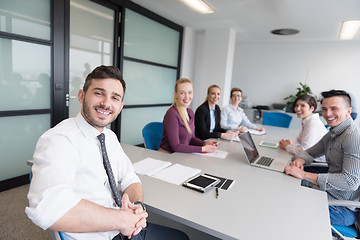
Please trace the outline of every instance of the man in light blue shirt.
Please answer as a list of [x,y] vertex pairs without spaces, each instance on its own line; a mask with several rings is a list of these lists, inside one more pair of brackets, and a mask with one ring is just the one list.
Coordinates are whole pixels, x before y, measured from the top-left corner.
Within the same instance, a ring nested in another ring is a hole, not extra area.
[[221,121],[220,124],[222,128],[229,130],[234,130],[247,131],[247,129],[255,129],[259,131],[264,131],[264,128],[259,128],[254,124],[250,122],[248,118],[245,114],[243,110],[239,106],[240,101],[241,103],[242,97],[242,90],[238,88],[232,88],[230,96],[231,96],[231,100],[232,102],[227,106],[222,109],[221,117]]

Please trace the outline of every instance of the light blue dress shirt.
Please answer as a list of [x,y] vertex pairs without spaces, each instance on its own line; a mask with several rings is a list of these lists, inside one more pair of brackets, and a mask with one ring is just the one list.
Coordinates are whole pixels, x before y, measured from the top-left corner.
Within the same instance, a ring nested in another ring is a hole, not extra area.
[[213,131],[215,128],[215,106],[214,109],[210,109],[212,108],[209,106],[210,112],[210,132],[214,132]]
[[249,121],[242,108],[238,107],[235,110],[231,104],[228,104],[230,105],[224,107],[222,110],[221,115],[221,119],[220,124],[222,128],[229,130],[235,130],[240,126],[244,126],[250,129],[257,129],[257,126]]

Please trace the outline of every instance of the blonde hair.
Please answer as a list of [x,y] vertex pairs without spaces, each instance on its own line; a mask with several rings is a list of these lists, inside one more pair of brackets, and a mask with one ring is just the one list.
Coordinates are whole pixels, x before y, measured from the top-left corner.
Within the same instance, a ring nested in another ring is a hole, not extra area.
[[[178,103],[177,105],[177,100],[174,95],[174,98],[172,106],[175,105],[176,108],[180,116],[184,123],[186,128],[189,133],[192,133],[185,115],[183,111],[180,108]],[[185,83],[190,83],[191,85],[193,84],[192,81],[186,78],[181,78],[177,80],[175,85],[175,89],[174,89],[177,94],[178,89],[178,85]]]
[[217,88],[221,90],[221,88],[217,85],[212,85],[208,87],[207,94],[206,98],[204,102],[207,102],[208,100],[208,96],[210,93],[210,92],[213,88]]

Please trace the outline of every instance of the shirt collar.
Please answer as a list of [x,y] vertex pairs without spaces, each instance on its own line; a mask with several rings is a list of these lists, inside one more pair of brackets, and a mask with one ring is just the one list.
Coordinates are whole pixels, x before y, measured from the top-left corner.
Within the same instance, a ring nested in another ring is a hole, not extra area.
[[310,121],[310,120],[314,118],[319,117],[319,114],[317,113],[313,113],[313,114],[302,120],[303,124],[305,124]]
[[332,128],[330,128],[331,135],[332,139],[334,137],[336,137],[342,134],[353,122],[352,118],[351,117],[341,123],[339,125]]
[[232,104],[229,105],[232,110],[237,111],[239,111],[237,110],[241,108],[238,106],[234,109],[234,106],[233,108]]
[[[80,130],[84,135],[86,137],[91,137],[89,138],[97,137],[100,133],[97,129],[90,125],[84,118],[81,113],[77,113],[79,114],[75,117],[75,121]],[[103,133],[105,133],[105,127]]]

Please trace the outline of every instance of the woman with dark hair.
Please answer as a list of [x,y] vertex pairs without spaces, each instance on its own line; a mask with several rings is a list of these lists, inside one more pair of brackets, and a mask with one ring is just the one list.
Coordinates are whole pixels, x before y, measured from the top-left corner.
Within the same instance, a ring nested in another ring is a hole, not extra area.
[[[286,140],[282,139],[279,143],[280,148],[284,149],[293,154],[298,154],[301,150],[305,150],[311,147],[319,141],[327,132],[324,123],[321,121],[318,113],[313,113],[317,106],[317,102],[313,96],[304,94],[297,97],[294,103],[293,107],[297,117],[302,119],[302,128],[297,138],[290,140]],[[325,162],[325,158],[326,157],[322,156],[315,159],[316,162]]]
[[159,151],[171,153],[175,152],[196,153],[202,153],[213,152],[217,150],[217,141],[212,140],[206,141],[201,140],[195,137],[195,123],[194,114],[192,110],[188,108],[193,98],[193,83],[188,79],[183,78],[176,80],[173,105],[169,108],[164,117],[163,122],[163,137],[161,141]]
[[231,139],[236,137],[238,132],[236,131],[228,131],[220,127],[220,116],[221,112],[220,107],[216,104],[220,100],[221,94],[221,88],[217,85],[211,85],[208,89],[206,98],[203,104],[202,104],[196,109],[195,116],[195,136],[203,140],[211,138],[227,138]]

